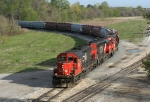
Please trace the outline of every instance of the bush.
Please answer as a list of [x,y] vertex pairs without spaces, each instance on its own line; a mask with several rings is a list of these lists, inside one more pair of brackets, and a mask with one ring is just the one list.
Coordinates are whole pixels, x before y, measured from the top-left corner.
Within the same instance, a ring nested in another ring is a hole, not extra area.
[[142,63],[142,67],[146,69],[144,70],[147,71],[147,78],[149,78],[150,80],[150,53],[144,62],[143,60]]
[[21,29],[16,23],[15,21],[11,21],[6,18],[2,16],[0,16],[0,23],[1,21],[0,30],[0,35],[10,36],[13,35],[20,33]]

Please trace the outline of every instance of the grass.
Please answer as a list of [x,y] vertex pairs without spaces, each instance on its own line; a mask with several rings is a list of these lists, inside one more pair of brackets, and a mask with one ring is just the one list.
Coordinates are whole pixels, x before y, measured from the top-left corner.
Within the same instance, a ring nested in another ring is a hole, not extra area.
[[134,43],[138,43],[142,41],[145,36],[143,33],[144,33],[147,26],[146,22],[147,21],[142,19],[140,20],[130,20],[123,22],[119,22],[121,23],[113,24],[106,27],[112,28],[118,30],[120,39],[123,39]]
[[51,67],[55,64],[56,60],[56,56],[61,52],[68,50],[76,46],[82,45],[86,43],[86,42],[76,37],[68,36],[66,35],[53,33],[49,32],[31,31],[30,32],[14,36],[9,37],[0,44],[0,73],[10,73],[26,71],[45,69],[47,69]]

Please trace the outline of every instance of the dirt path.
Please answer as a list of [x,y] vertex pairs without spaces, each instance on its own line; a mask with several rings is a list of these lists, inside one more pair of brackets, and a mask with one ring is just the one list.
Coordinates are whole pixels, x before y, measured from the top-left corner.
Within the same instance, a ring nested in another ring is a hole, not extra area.
[[102,19],[104,18],[100,19],[100,18],[92,20],[85,20],[87,21],[84,20],[79,23],[84,24],[93,25],[102,26],[107,26],[108,25],[117,23],[122,22],[129,20],[134,19],[138,20],[139,18],[141,21],[142,17],[116,17],[114,18],[110,18]]

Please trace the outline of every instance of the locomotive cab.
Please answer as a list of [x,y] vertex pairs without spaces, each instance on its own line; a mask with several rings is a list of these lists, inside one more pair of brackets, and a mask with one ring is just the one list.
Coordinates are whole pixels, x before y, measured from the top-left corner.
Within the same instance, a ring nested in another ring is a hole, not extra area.
[[75,54],[71,53],[63,53],[57,56],[57,67],[54,71],[54,75],[61,76],[66,76],[67,77],[78,74],[79,71],[80,73],[81,69],[81,61],[80,60]]
[[[81,73],[79,72],[83,72],[82,71],[81,67],[82,69],[81,59],[76,55],[77,51],[71,51],[73,52],[68,52],[62,53],[57,56],[57,68],[53,70],[53,79],[52,81],[54,86],[59,85],[62,83],[66,83],[66,84],[70,82],[75,82],[72,80],[74,80],[73,78],[77,75]],[[78,51],[78,55],[80,54]]]

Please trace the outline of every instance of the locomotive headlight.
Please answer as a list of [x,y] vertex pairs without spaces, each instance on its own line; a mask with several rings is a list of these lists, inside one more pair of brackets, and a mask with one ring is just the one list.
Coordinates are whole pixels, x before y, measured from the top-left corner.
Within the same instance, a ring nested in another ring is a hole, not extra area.
[[57,75],[57,73],[54,74]]
[[67,72],[69,71],[64,69],[65,72]]

